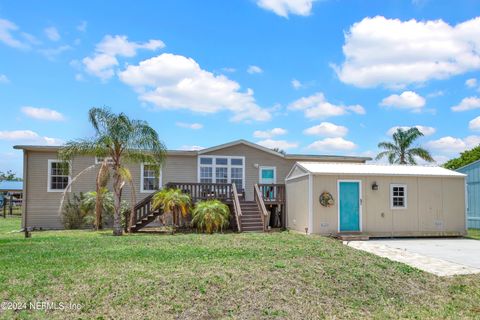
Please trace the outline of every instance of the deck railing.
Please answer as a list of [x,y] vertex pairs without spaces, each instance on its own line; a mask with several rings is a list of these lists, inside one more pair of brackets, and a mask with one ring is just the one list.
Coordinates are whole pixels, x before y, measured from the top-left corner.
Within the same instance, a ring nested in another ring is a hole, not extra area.
[[263,199],[266,204],[284,204],[286,199],[285,192],[285,184],[258,184],[259,189],[261,194],[263,195]]
[[263,229],[265,232],[266,228],[266,223],[268,216],[268,212],[265,206],[264,200],[258,184],[254,184],[254,199],[257,204],[259,208],[262,221]]
[[235,184],[232,184],[232,188],[233,204],[234,212],[236,220],[238,231],[241,232],[242,230],[241,225],[241,221],[240,221],[242,214],[241,207],[239,199],[239,197],[236,186]]
[[[166,185],[167,188],[174,188],[179,189],[183,192],[190,195],[192,202],[194,203],[200,200],[217,199],[223,201],[232,201],[232,183],[191,183],[175,182],[171,182]],[[240,198],[243,194],[243,192],[238,192]]]

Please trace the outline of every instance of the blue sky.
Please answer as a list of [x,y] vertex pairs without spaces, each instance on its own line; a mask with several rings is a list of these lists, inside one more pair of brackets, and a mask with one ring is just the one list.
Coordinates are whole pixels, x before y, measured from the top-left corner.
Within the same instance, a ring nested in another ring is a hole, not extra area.
[[480,74],[480,20],[476,15],[480,10],[479,1],[457,1],[453,8],[450,1],[251,0],[207,1],[166,0],[135,3],[112,1],[82,2],[50,1],[46,2],[0,1],[0,89],[2,120],[0,127],[0,171],[11,169],[21,174],[21,152],[11,149],[14,144],[54,144],[91,135],[92,131],[87,120],[87,110],[93,106],[106,106],[135,118],[147,120],[157,131],[170,150],[206,147],[242,138],[270,147],[279,147],[293,153],[376,155],[378,141],[388,139],[388,131],[397,126],[418,126],[425,134],[421,141],[440,163],[480,143]]

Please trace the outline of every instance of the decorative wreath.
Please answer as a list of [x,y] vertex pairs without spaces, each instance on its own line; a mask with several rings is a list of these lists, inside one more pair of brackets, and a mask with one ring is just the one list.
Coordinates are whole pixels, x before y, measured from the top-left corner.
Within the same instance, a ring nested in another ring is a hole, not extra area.
[[332,195],[328,192],[324,192],[320,195],[319,200],[321,205],[325,207],[330,207],[334,205],[334,200]]

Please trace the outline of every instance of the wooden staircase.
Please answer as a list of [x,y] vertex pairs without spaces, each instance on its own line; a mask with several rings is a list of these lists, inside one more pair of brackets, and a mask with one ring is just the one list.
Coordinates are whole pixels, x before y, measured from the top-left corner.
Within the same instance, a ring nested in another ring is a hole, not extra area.
[[244,232],[264,232],[264,226],[260,211],[258,206],[255,201],[240,201],[240,204],[242,215],[240,219],[241,229]]
[[[151,205],[152,199],[155,193],[153,193],[145,198],[141,201],[136,204],[134,208],[134,220],[132,225],[131,232],[136,232],[147,225],[155,220],[159,216],[163,214],[163,210],[160,209],[154,210]],[[128,222],[125,224],[128,225]]]

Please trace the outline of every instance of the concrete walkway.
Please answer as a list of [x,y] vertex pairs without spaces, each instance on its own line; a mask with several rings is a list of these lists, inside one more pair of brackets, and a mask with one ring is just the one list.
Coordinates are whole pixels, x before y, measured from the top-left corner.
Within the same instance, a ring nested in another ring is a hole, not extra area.
[[343,242],[347,245],[357,249],[365,251],[396,261],[404,263],[424,271],[432,273],[439,276],[451,276],[456,275],[480,273],[480,241],[471,239],[384,239],[378,240]]

